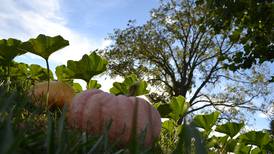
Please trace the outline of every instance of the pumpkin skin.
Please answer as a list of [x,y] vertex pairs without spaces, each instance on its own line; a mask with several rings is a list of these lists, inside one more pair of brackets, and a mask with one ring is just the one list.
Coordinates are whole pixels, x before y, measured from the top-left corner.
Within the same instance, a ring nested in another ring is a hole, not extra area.
[[[73,98],[75,94],[73,89],[67,84],[59,81],[50,81],[49,88],[48,107],[63,107],[65,103],[68,107],[71,103],[72,99]],[[33,87],[30,94],[31,95],[32,103],[33,101],[35,105],[44,105],[45,101],[46,93],[47,95],[48,82],[46,81],[35,84]]]
[[161,118],[159,112],[151,106],[148,102],[141,98],[135,97],[128,97],[123,95],[115,96],[106,92],[97,89],[93,89],[84,91],[78,94],[74,97],[68,113],[68,122],[71,127],[77,128],[92,134],[102,134],[103,130],[111,120],[111,125],[108,131],[108,137],[111,142],[115,142],[118,141],[118,144],[122,146],[128,145],[130,141],[133,124],[134,110],[137,105],[138,107],[137,112],[136,125],[136,129],[137,135],[140,135],[142,131],[146,128],[146,134],[144,142],[144,146],[149,146],[153,144],[154,140],[159,137],[161,128]]

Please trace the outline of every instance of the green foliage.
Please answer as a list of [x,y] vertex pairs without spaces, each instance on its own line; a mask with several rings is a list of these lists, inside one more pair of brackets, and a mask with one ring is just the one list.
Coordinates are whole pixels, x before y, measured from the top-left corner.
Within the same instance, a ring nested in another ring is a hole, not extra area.
[[206,131],[208,132],[211,131],[212,128],[215,124],[220,114],[219,112],[214,112],[210,114],[200,115],[196,115],[194,118],[193,122],[195,126],[202,128]]
[[84,90],[82,88],[81,85],[78,83],[74,83],[73,82],[72,87],[76,93],[78,93]]
[[134,96],[144,95],[146,94],[150,91],[147,90],[147,85],[146,81],[142,80],[139,80],[136,75],[132,74],[133,75],[126,76],[123,82],[122,83],[118,82],[114,82],[113,85],[114,86],[110,89],[110,93],[114,94],[115,95],[119,95],[121,94],[126,95],[130,95],[130,88],[135,85],[137,86],[135,90]]
[[[28,87],[35,83],[35,82],[46,81],[48,77],[47,70],[47,69],[42,67],[39,65],[33,64],[29,65],[24,63],[18,63],[13,61],[10,63],[9,70],[9,78],[11,82],[9,86],[11,87],[9,88],[14,88],[19,87],[19,86],[22,82],[24,85],[22,86],[27,87]],[[6,81],[7,79],[7,75],[4,70],[5,70],[5,67],[1,66],[0,67],[0,81]],[[53,80],[53,74],[50,70],[50,79]]]
[[[224,63],[229,63],[229,59],[233,58],[231,62],[242,62],[245,55],[239,42],[242,41],[242,36],[245,31],[244,27],[235,26],[233,20],[221,19],[226,17],[225,15],[221,16],[203,4],[207,2],[207,0],[201,0],[200,6],[198,0],[163,0],[156,9],[151,10],[151,16],[145,24],[138,25],[133,21],[129,21],[128,25],[124,28],[115,30],[109,37],[113,42],[112,45],[102,51],[104,57],[109,61],[108,70],[111,76],[119,76],[126,77],[131,74],[135,74],[141,79],[145,79],[152,87],[152,89],[157,89],[156,93],[151,93],[147,95],[152,103],[162,102],[164,104],[157,107],[163,117],[168,117],[171,110],[167,103],[174,96],[182,96],[189,100],[189,110],[186,114],[190,114],[198,110],[206,111],[210,107],[216,108],[229,118],[238,117],[246,111],[265,110],[257,105],[269,105],[273,101],[262,101],[258,104],[255,100],[260,97],[269,98],[268,92],[264,92],[253,89],[254,85],[251,80],[255,75],[255,71],[249,75],[245,75],[248,71],[241,70],[233,72],[224,67]],[[115,92],[112,88],[111,92],[115,94],[126,94],[129,90],[120,84],[114,84]],[[242,3],[226,0],[222,1],[208,0],[214,2],[222,4],[231,3]],[[219,8],[224,10],[229,14],[235,13],[221,4]],[[232,92],[227,89],[234,86],[241,90]],[[267,78],[267,73],[256,69],[255,70]],[[267,86],[261,87],[271,91],[271,86]],[[236,71],[237,66],[231,66],[231,70]],[[219,110],[219,109],[225,106],[228,110]],[[241,14],[245,11],[240,10],[235,12]],[[180,117],[178,123],[182,121],[183,117]],[[244,3],[249,3],[248,0],[243,0]],[[256,85],[263,85],[259,81]],[[236,108],[244,108],[245,111]],[[220,26],[223,24],[228,27]],[[218,30],[215,25],[219,26]],[[248,40],[245,44],[249,44]],[[230,97],[234,95],[238,97]]]
[[162,104],[161,102],[154,105],[156,107],[160,114],[162,118],[170,118],[175,121],[181,124],[183,119],[186,115],[188,111],[189,107],[189,103],[184,100],[186,99],[182,96],[178,96],[176,97],[172,97],[172,98],[169,103]]
[[262,148],[266,145],[271,141],[270,134],[265,132],[257,131],[259,132],[253,131],[249,131],[251,132],[248,132],[244,134],[240,135],[240,137],[239,137],[242,143],[243,141],[246,145],[247,144],[255,145]]
[[57,66],[55,70],[55,74],[56,74],[58,80],[62,81],[71,80],[72,76],[73,76],[73,72],[69,69],[66,69],[68,68],[64,65],[60,65],[62,66]]
[[[43,81],[47,80],[47,69],[42,67],[39,65],[35,64],[31,64],[30,66],[29,64],[29,76],[31,80],[38,81]],[[53,80],[53,74],[50,70],[50,74],[49,75],[51,80]]]
[[[67,63],[67,66],[63,65],[56,67],[56,73],[58,80],[65,80],[76,79],[80,79],[84,80],[87,84],[87,88],[89,86],[89,82],[91,82],[91,84],[95,83],[91,78],[105,71],[108,62],[104,59],[95,53],[97,52],[93,52],[89,55],[86,54],[78,61],[69,60]],[[94,86],[98,88],[99,87],[98,83],[97,85],[94,85]]]
[[172,98],[170,103],[169,105],[172,111],[169,115],[173,120],[178,121],[179,119],[179,118],[183,117],[186,113],[188,109],[189,105],[185,100],[185,98],[181,96],[177,96],[179,97],[174,97]]
[[186,154],[193,153],[206,154],[207,152],[207,151],[204,144],[203,145],[203,140],[199,132],[196,128],[191,125],[183,124],[181,131],[179,135],[179,139],[175,149],[173,152],[173,154]]
[[0,65],[7,65],[17,56],[25,53],[27,53],[19,49],[20,45],[21,45],[21,41],[16,39],[10,38],[8,40],[4,39],[0,40]]
[[35,54],[39,56],[40,56],[46,60],[48,60],[49,56],[53,53],[69,45],[69,42],[59,35],[57,36],[52,37],[41,34],[34,39],[31,39],[26,42],[22,43],[23,44],[19,47],[25,51]]
[[[12,39],[0,41],[0,125],[0,153],[74,153],[160,153],[171,153],[175,154],[192,153],[225,153],[229,152],[242,153],[268,153],[274,151],[274,143],[273,136],[266,131],[252,131],[241,134],[240,130],[244,127],[244,123],[236,123],[230,122],[218,124],[217,120],[220,114],[219,112],[203,115],[197,115],[189,119],[187,115],[190,104],[186,102],[183,96],[172,97],[169,103],[164,104],[158,103],[154,105],[159,111],[163,118],[170,118],[162,123],[162,127],[161,136],[152,147],[145,148],[138,144],[137,140],[142,141],[142,135],[140,138],[135,136],[136,141],[127,147],[122,148],[108,141],[108,130],[112,123],[103,129],[103,134],[100,136],[91,135],[71,128],[66,125],[66,106],[61,110],[50,111],[33,105],[30,101],[27,94],[31,82],[46,80],[53,77],[52,73],[41,66],[33,64],[29,65],[12,61],[14,57],[23,53],[22,51],[27,50],[43,57],[48,62],[50,54],[68,45],[68,41],[64,40],[61,36],[51,37],[40,35],[35,39],[31,39],[23,44],[18,40]],[[79,83],[73,83],[73,79],[84,79],[87,83],[87,88],[99,88],[101,85],[95,80],[91,80],[92,77],[106,70],[107,61],[103,59],[94,52],[89,55],[84,55],[82,59],[78,61],[68,61],[67,66],[63,65],[56,68],[57,79],[67,82],[72,85],[76,92],[83,91]],[[140,79],[135,75],[130,75],[121,83],[118,82],[114,83],[111,92],[115,94],[125,94],[130,95],[134,91],[133,95],[143,95],[148,93],[146,82]],[[215,131],[225,134],[222,137],[208,136],[213,132],[214,124],[216,127]],[[7,75],[10,80],[10,88],[6,89],[2,81],[6,81]],[[231,39],[237,40],[238,34],[232,34]],[[6,72],[6,64],[8,64],[8,75]],[[183,124],[177,122],[183,119]],[[204,131],[199,130],[203,127]]]
[[90,80],[88,84],[87,89],[99,89],[101,86],[102,85],[98,83],[97,80]]
[[[235,52],[233,56],[227,57],[223,60],[229,60],[229,62],[226,61],[227,65],[229,69],[234,70],[242,68],[250,68],[253,64],[262,63],[266,61],[274,62],[273,41],[274,33],[273,29],[274,13],[274,5],[273,1],[260,1],[256,0],[252,1],[246,0],[237,1],[221,0],[223,1],[215,0],[198,0],[196,4],[202,5],[206,5],[208,10],[214,18],[206,24],[213,26],[213,27],[217,33],[222,31],[225,33],[228,31],[232,31],[230,38],[232,42],[236,42],[240,44],[244,47],[242,50]],[[241,52],[241,56],[240,58],[236,55]]]
[[156,103],[154,106],[156,107],[160,114],[162,118],[169,118],[169,114],[173,111],[172,110],[170,106],[170,104],[166,103],[164,104],[160,103]]
[[238,132],[239,134],[239,132],[244,125],[243,123],[234,123],[230,122],[232,123],[226,123],[222,125],[217,126],[216,131],[229,135],[232,139]]

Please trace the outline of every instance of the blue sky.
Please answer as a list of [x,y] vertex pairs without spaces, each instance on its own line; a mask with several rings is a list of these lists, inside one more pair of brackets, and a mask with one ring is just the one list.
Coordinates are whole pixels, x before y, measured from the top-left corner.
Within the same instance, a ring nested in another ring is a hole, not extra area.
[[[144,23],[149,19],[149,12],[152,8],[156,8],[159,4],[159,0],[76,0],[0,0],[0,38],[16,38],[24,41],[30,38],[35,37],[39,34],[44,34],[52,36],[57,35],[61,35],[66,39],[70,41],[70,46],[67,47],[52,55],[50,58],[51,69],[54,70],[55,66],[66,63],[66,61],[70,59],[77,60],[81,58],[83,54],[88,53],[92,50],[99,48],[103,48],[110,44],[110,41],[105,39],[108,35],[113,32],[113,29],[125,27],[129,19],[136,19],[138,25]],[[45,62],[40,58],[31,54],[27,54],[15,59],[18,61],[29,63],[36,63],[45,66]],[[268,124],[265,115],[261,114],[257,114],[255,124],[251,127],[258,129],[268,128]],[[105,90],[111,87],[113,80],[106,79],[104,82],[103,86]],[[114,79],[118,81],[122,79]]]

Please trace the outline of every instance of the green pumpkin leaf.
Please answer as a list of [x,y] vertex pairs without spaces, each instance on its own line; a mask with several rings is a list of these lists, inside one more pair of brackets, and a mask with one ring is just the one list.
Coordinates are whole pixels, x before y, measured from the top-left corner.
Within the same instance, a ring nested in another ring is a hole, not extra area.
[[209,132],[213,126],[214,126],[220,114],[219,112],[214,112],[210,114],[200,115],[196,115],[194,118],[193,122],[195,126],[205,129],[205,131]]
[[220,125],[216,127],[216,131],[226,134],[232,138],[239,132],[244,125],[244,123],[240,123],[228,122],[230,123],[226,123],[222,125]]
[[29,66],[27,64],[23,63],[19,63],[12,61],[11,65],[10,66],[10,75],[13,79],[13,77],[18,78],[23,77],[28,78],[26,77],[30,75],[28,75],[29,73]]
[[165,103],[166,104],[162,104],[158,105],[157,109],[159,112],[162,118],[169,118],[169,114],[173,111],[172,110],[169,104]]
[[212,136],[212,137],[208,139],[207,143],[207,147],[209,148],[214,147],[218,147],[219,141],[218,140],[219,138],[215,136]]
[[57,77],[58,80],[61,81],[65,81],[73,79],[74,75],[73,71],[72,71],[69,69],[64,65],[59,65],[61,66],[57,66],[55,69],[55,73]]
[[143,80],[139,80],[136,75],[132,74],[132,75],[127,76],[122,83],[118,82],[114,82],[113,85],[114,86],[110,89],[110,93],[114,94],[115,95],[119,95],[121,94],[126,95],[130,95],[132,86],[134,86],[135,90],[134,88],[135,93],[132,95],[136,96],[143,95],[149,93],[149,91],[147,89],[147,82]]
[[274,147],[274,140],[272,139],[268,144],[264,146],[265,151],[266,150],[273,151]]
[[[29,78],[33,79],[31,80],[43,81],[47,80],[48,76],[47,73],[47,69],[42,67],[39,65],[35,64],[31,64],[29,67]],[[50,79],[53,80],[53,73],[50,71],[49,70],[50,74]]]
[[88,87],[89,85],[90,79],[94,76],[99,74],[105,71],[106,70],[106,66],[108,62],[104,59],[102,58],[94,52],[93,52],[89,55],[86,54],[78,61],[69,60],[67,63],[67,66],[63,65],[59,66],[57,66],[55,71],[57,76],[58,80],[79,79],[86,81]]
[[[177,144],[173,152],[171,153],[175,154],[192,153],[202,154],[206,154],[207,152],[206,148],[203,142],[203,139],[199,131],[192,125],[188,125],[184,123],[182,126],[182,128],[180,133],[178,136],[179,140],[178,138]],[[194,143],[193,146],[190,144]]]
[[265,132],[259,131],[251,131],[249,132],[248,132],[239,136],[241,142],[246,143],[244,144],[249,144],[256,145],[260,147],[262,147],[266,145],[271,141],[270,134]]
[[231,139],[227,142],[226,147],[226,151],[229,152],[233,152],[234,151],[236,146],[237,146],[238,140],[236,139]]
[[106,70],[107,60],[106,60],[102,58],[94,52],[93,52],[89,55],[86,54],[78,61],[69,60],[67,63],[67,68],[71,70],[73,75],[67,74],[72,77],[70,78],[79,79],[83,79],[88,85],[88,83],[92,77],[101,73],[105,71]]
[[178,121],[180,117],[185,116],[183,115],[187,112],[189,105],[185,100],[186,99],[182,96],[176,96],[178,97],[173,97],[171,100],[170,104],[169,105],[172,111],[169,115],[173,120]]
[[37,55],[40,56],[46,60],[48,60],[49,56],[53,53],[60,49],[61,49],[69,45],[69,41],[66,40],[61,36],[60,35],[52,37],[41,34],[36,37],[38,38],[28,40],[27,42],[22,43],[21,47],[24,51],[28,51],[29,52]]
[[78,83],[74,83],[73,82],[72,87],[76,93],[82,92],[83,91],[81,85]]
[[252,150],[250,154],[262,154],[262,152],[260,148],[258,147],[257,147],[253,149]]
[[176,127],[176,125],[175,121],[171,120],[166,120],[168,121],[164,121],[162,124],[162,129],[164,129],[168,131],[169,132],[173,132],[175,127]]
[[242,144],[241,143],[239,144],[235,147],[234,153],[237,154],[249,154],[252,148],[253,147],[248,145]]
[[117,82],[115,82],[114,81],[113,86],[110,90],[110,94],[111,93],[115,95],[125,94],[123,95],[125,95],[129,93],[128,91],[129,87],[128,88],[125,84]]
[[102,85],[98,83],[97,80],[90,80],[88,84],[87,89],[99,89],[101,86]]
[[6,65],[10,63],[16,56],[21,55],[25,53],[26,53],[26,52],[19,49],[20,44],[21,46],[21,41],[16,39],[10,38],[8,40],[4,39],[0,40],[0,65]]

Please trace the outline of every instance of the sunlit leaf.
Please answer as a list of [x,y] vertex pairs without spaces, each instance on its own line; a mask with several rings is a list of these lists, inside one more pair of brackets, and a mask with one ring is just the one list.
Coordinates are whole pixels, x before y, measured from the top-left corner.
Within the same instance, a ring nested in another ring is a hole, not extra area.
[[260,147],[261,147],[268,144],[269,143],[271,139],[270,140],[270,135],[267,133],[260,131],[252,131],[248,132],[244,134],[240,135],[240,137],[239,137],[241,141],[242,142],[246,144],[250,144],[259,146]]
[[[11,62],[13,63],[10,66],[10,74],[11,78],[15,78],[23,80],[29,79],[33,81],[43,81],[47,80],[48,76],[47,75],[47,69],[40,66],[41,65],[34,64],[28,65],[24,63]],[[50,70],[50,79],[53,79],[53,74]]]
[[252,148],[252,146],[248,145],[246,145],[241,143],[239,144],[235,147],[234,153],[237,154],[246,154],[250,153],[250,152]]
[[78,61],[69,60],[67,63],[67,66],[63,65],[59,66],[56,67],[56,73],[58,80],[78,79],[82,79],[82,80],[86,81],[88,87],[89,82],[92,77],[101,73],[105,71],[106,70],[106,66],[108,62],[104,59],[102,58],[94,52],[93,52],[89,55],[86,54]]
[[162,129],[164,129],[168,131],[169,132],[173,132],[175,127],[176,127],[176,125],[175,121],[171,120],[166,120],[168,121],[164,121],[162,124]]
[[[47,69],[40,66],[41,65],[31,64],[29,67],[29,77],[34,80],[42,81],[47,80],[48,76],[47,73]],[[50,70],[50,79],[53,79],[53,74]]]
[[74,75],[73,71],[72,71],[69,69],[64,65],[59,65],[61,66],[57,66],[55,70],[55,74],[56,74],[58,80],[62,81],[69,80],[73,79]]
[[90,80],[88,84],[87,89],[99,89],[101,86],[102,85],[98,83],[97,80]]
[[257,147],[253,149],[252,150],[250,154],[261,154],[262,152],[260,148],[258,147]]
[[78,83],[74,83],[73,82],[72,87],[76,93],[82,92],[83,90],[80,84]]
[[29,77],[29,66],[27,64],[23,63],[18,63],[13,61],[10,66],[10,76],[13,77],[23,77],[27,78],[28,75]]
[[233,152],[234,151],[236,146],[237,146],[238,140],[236,139],[230,139],[226,144],[226,151],[229,152]]
[[150,91],[147,90],[147,85],[146,81],[145,81],[138,79],[136,75],[132,74],[132,75],[127,76],[122,83],[120,82],[115,82],[114,81],[113,86],[110,90],[111,93],[115,95],[123,94],[125,95],[129,95],[130,93],[130,88],[134,85],[136,85],[135,94],[133,95],[137,96],[146,94]]
[[214,147],[218,147],[219,141],[218,140],[219,138],[215,136],[212,136],[212,137],[208,139],[207,143],[207,147],[209,148]]
[[193,122],[195,126],[205,129],[206,131],[210,131],[211,129],[215,124],[220,114],[219,112],[214,112],[210,114],[201,115],[197,115],[194,117],[194,121]]
[[[108,62],[104,59],[102,58],[94,52],[93,52],[89,55],[86,54],[78,61],[69,60],[67,63],[67,68],[73,72],[73,74],[71,77],[71,78],[78,79],[82,79],[88,83],[92,77],[101,73],[105,71],[106,70],[106,66]],[[69,76],[71,75],[69,74],[68,74]]]
[[216,127],[216,131],[229,135],[232,139],[238,132],[239,134],[239,132],[244,125],[244,123],[240,123],[228,122],[230,123],[226,123],[222,125],[220,125]]
[[188,109],[189,105],[185,100],[186,99],[182,96],[177,96],[179,97],[173,97],[170,102],[169,105],[172,111],[173,112],[169,113],[169,116],[176,121],[178,121],[180,117],[184,116]]

